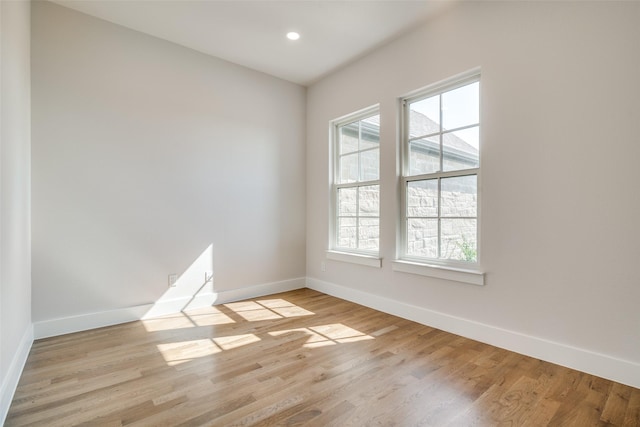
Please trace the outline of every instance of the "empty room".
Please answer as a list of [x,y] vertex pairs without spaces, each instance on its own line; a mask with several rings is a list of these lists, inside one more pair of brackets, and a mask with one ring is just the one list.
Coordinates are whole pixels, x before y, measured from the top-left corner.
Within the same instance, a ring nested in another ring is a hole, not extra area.
[[640,1],[428,1],[0,0],[0,424],[11,426],[251,426],[294,425],[321,426],[640,426],[640,269],[640,102]]

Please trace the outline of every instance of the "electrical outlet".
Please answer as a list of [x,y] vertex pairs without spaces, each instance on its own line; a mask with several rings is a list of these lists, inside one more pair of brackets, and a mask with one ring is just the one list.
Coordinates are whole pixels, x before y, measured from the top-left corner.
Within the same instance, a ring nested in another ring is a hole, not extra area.
[[168,281],[169,287],[175,287],[178,278],[178,274],[169,274],[168,277]]
[[321,271],[324,272],[326,271],[326,263],[327,262],[323,261],[321,263]]

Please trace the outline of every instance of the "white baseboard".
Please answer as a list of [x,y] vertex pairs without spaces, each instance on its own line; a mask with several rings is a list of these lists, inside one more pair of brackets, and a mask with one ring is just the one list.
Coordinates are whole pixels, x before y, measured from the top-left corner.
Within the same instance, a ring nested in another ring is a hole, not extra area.
[[7,411],[34,336],[36,339],[65,334],[179,312],[186,308],[193,308],[263,296],[307,287],[330,295],[449,332],[529,356],[574,369],[635,387],[640,389],[640,364],[587,350],[454,316],[312,278],[297,278],[288,280],[198,295],[194,298],[183,298],[103,312],[87,314],[39,322],[35,322],[30,337],[26,337],[12,364],[11,377],[2,385],[1,404],[5,404],[7,390],[11,390],[6,408],[0,405],[0,410]]
[[256,285],[237,289],[217,291],[200,294],[192,298],[188,297],[158,302],[154,303],[143,316],[138,318],[146,319],[180,312],[186,309],[191,309],[205,307],[215,304],[221,304],[229,302],[258,297],[307,287],[305,278],[296,278],[287,280]]
[[153,306],[153,304],[142,305],[118,309],[72,316],[42,321],[34,322],[34,331],[35,339],[45,338],[109,326],[141,319]]
[[305,287],[305,278],[296,278],[287,280],[262,284],[236,289],[210,292],[192,297],[185,297],[136,306],[100,312],[84,314],[62,318],[34,322],[34,331],[35,339],[50,337],[144,319],[170,314],[177,313],[183,310],[202,307],[266,295],[298,289]]
[[640,364],[625,360],[533,336],[528,335],[458,317],[416,306],[331,283],[312,278],[307,278],[307,287],[330,295],[429,326],[512,351],[611,380],[640,389]]
[[11,362],[8,370],[3,381],[0,385],[0,425],[3,425],[7,415],[21,375],[28,357],[34,338],[34,331],[32,326],[29,326],[22,338]]
[[221,291],[217,293],[218,297],[216,301],[216,304],[224,303],[263,296],[305,288],[306,286],[306,277],[301,277],[277,282],[273,282],[246,287],[230,290]]

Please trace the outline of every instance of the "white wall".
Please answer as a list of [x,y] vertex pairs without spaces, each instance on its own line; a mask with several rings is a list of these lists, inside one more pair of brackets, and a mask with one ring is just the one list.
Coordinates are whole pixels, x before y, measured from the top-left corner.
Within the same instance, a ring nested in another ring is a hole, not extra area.
[[[424,318],[439,319],[441,327],[602,375],[616,371],[608,376],[640,387],[640,271],[636,266],[640,252],[640,167],[640,119],[640,3],[634,2],[462,2],[407,35],[314,84],[308,89],[307,150],[307,274],[315,287],[374,304],[426,313]],[[399,212],[397,204],[397,99],[406,93],[479,66],[481,70],[482,145],[481,162],[481,257],[487,285],[482,287],[391,271],[396,252],[395,230]],[[328,121],[376,103],[381,104],[381,253],[384,265],[380,269],[327,260],[326,272],[320,271],[327,247],[329,206]],[[590,366],[591,359],[614,366]],[[571,361],[575,354],[582,361]]]
[[0,6],[0,77],[0,288],[0,425],[4,420],[33,338],[31,319],[30,220],[30,3],[26,1],[1,1]]
[[[619,360],[634,371],[614,378],[640,387],[639,325],[640,272],[632,267],[640,251],[640,200],[637,196],[640,121],[640,59],[636,47],[640,34],[640,3],[461,3],[411,33],[311,86],[305,109],[305,89],[45,2],[33,3],[32,101],[33,105],[32,185],[33,271],[33,320],[41,323],[76,315],[145,306],[167,296],[166,275],[175,272],[190,278],[209,266],[215,271],[214,290],[271,289],[260,284],[282,283],[305,275],[305,228],[307,241],[306,272],[311,285],[381,307],[407,309],[406,317],[431,318],[442,327],[525,352],[527,345],[552,343],[559,352],[545,358],[589,371],[583,362],[566,362],[572,355],[591,354],[596,362]],[[397,206],[396,100],[405,93],[477,66],[482,67],[482,267],[487,274],[484,288],[393,271]],[[382,269],[324,260],[328,233],[328,121],[377,102],[382,106]],[[25,312],[19,302],[29,298],[6,298],[3,279],[1,314]],[[1,335],[3,361],[7,342],[28,334],[28,322]],[[3,225],[5,221],[5,171],[3,167]],[[5,66],[5,19],[3,15],[3,74]],[[521,340],[518,344],[501,341],[505,336]],[[3,127],[5,120],[5,90],[3,85]],[[535,347],[527,353],[542,356]]]
[[[153,303],[166,296],[168,274],[186,272],[192,264],[214,270],[214,291],[220,292],[305,277],[305,163],[304,126],[306,92],[305,88],[46,2],[33,3],[32,77],[33,109],[33,211],[33,319],[37,325],[58,318],[125,309]],[[179,286],[194,293],[204,282],[204,271],[191,270],[185,275],[196,280]],[[170,293],[171,298],[184,296]]]

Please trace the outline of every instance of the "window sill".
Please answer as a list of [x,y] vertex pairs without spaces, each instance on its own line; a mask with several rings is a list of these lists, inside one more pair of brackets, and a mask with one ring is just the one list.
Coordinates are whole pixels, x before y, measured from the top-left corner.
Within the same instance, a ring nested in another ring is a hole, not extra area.
[[484,273],[474,270],[470,270],[441,266],[412,262],[401,260],[395,260],[393,263],[393,270],[401,272],[437,278],[465,283],[481,286],[484,286]]
[[326,258],[332,260],[351,263],[368,266],[379,268],[381,268],[381,258],[376,256],[360,254],[343,252],[328,250],[326,253]]

